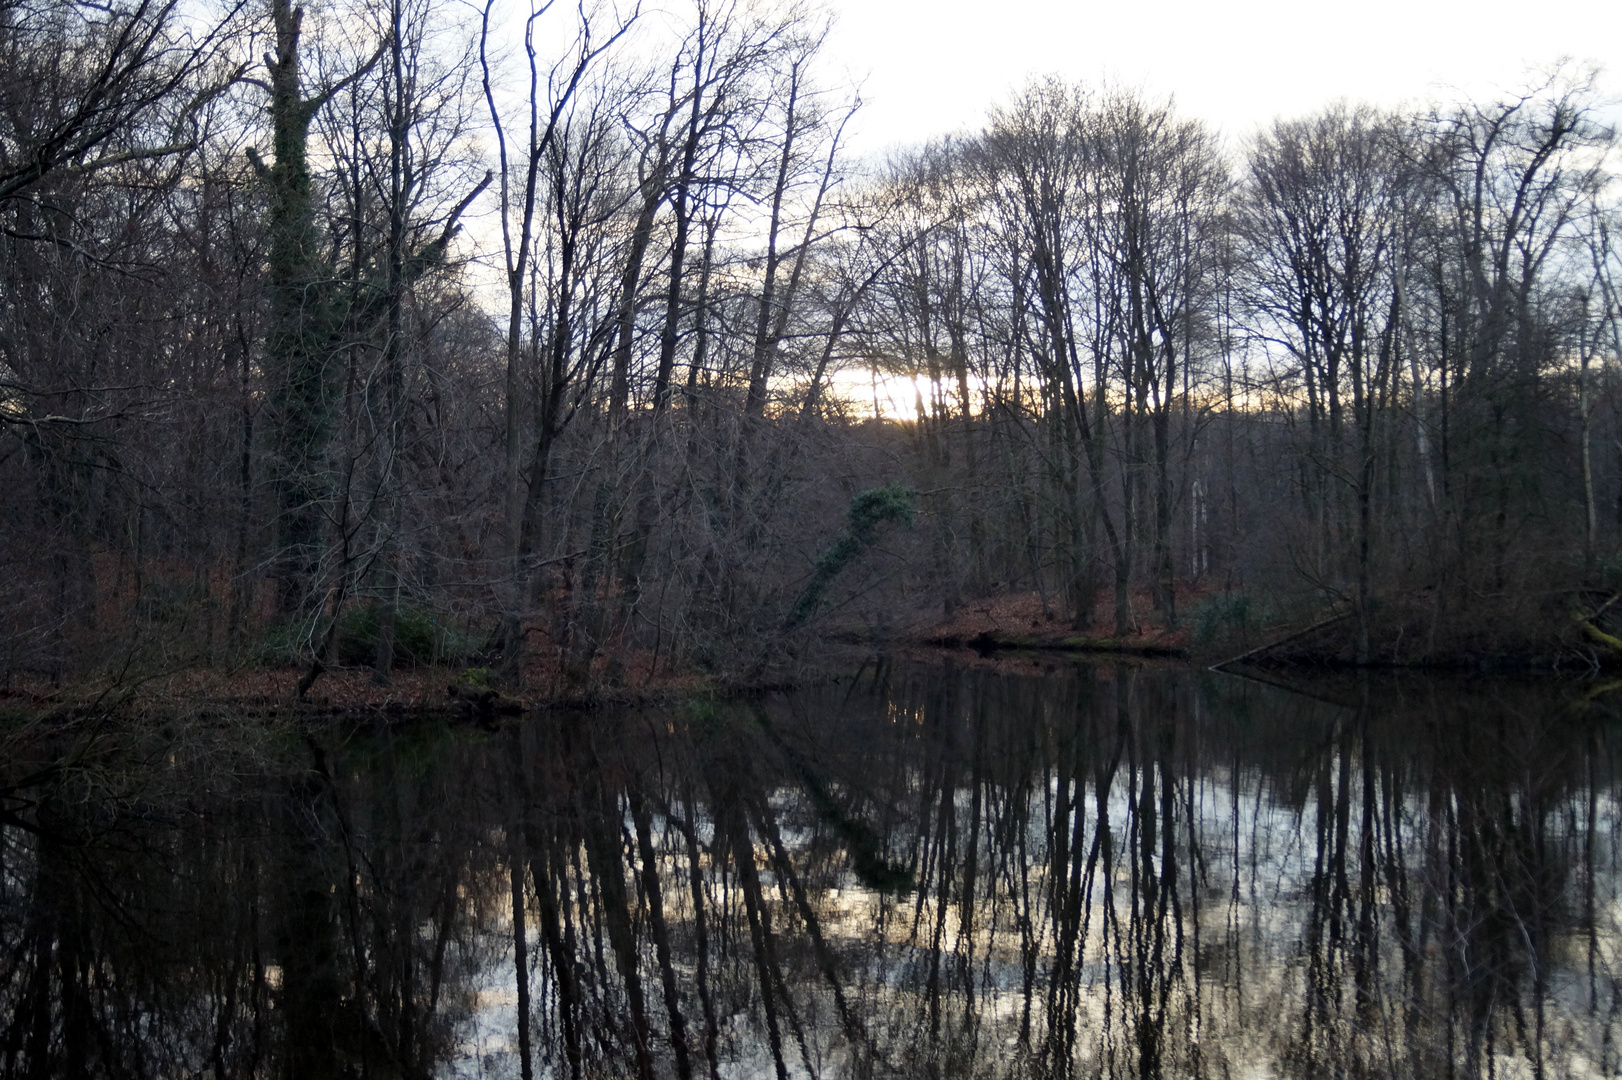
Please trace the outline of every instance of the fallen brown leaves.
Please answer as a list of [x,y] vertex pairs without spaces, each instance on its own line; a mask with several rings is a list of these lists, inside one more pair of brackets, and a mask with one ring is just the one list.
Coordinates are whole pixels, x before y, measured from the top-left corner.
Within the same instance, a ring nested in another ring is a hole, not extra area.
[[[24,712],[104,710],[160,714],[184,712],[207,707],[239,713],[360,716],[451,712],[461,707],[449,688],[464,678],[464,669],[451,667],[396,669],[386,684],[376,684],[370,668],[333,668],[324,672],[301,701],[294,696],[304,668],[254,666],[235,668],[194,667],[138,678],[102,678],[53,687],[46,678],[16,678],[0,692],[0,707]],[[704,691],[708,680],[701,674],[671,670],[647,653],[634,652],[622,657],[598,657],[585,680],[567,678],[556,657],[534,656],[524,666],[518,690],[506,692],[525,708],[641,703]]]
[[[1116,635],[1108,596],[1100,596],[1092,621],[1085,627],[1077,627],[1061,614],[1058,600],[1033,591],[1001,594],[965,603],[949,620],[920,621],[905,634],[910,643],[951,645],[989,636],[1001,638],[1024,638],[1036,643],[1057,645],[1067,639],[1083,637],[1129,649],[1135,647],[1180,647],[1187,643],[1186,627],[1168,632],[1164,624],[1154,621],[1154,603],[1148,591],[1138,589],[1130,597],[1130,609],[1133,615],[1133,631],[1125,635]],[[1187,611],[1191,602],[1208,590],[1179,585],[1177,592],[1179,611]]]

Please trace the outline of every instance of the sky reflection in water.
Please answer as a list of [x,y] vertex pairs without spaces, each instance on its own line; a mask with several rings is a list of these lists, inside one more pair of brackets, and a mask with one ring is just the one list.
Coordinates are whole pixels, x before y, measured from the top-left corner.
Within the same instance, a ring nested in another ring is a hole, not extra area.
[[852,682],[759,700],[620,714],[546,713],[492,732],[434,723],[265,738],[244,754],[235,727],[144,735],[109,736],[67,780],[15,789],[39,761],[12,761],[0,867],[0,1075],[412,1076],[1568,1076],[1621,1070],[1615,710],[1609,696],[1572,687],[1341,677],[1291,690],[1227,676],[1106,665],[1065,667],[1041,677],[935,667],[870,667]]

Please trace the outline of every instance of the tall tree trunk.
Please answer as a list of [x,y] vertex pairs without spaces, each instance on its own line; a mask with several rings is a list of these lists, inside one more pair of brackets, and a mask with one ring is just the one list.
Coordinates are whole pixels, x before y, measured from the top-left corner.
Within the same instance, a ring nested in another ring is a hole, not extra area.
[[379,539],[376,560],[378,591],[378,636],[373,668],[373,683],[387,685],[394,662],[395,629],[400,588],[397,535],[400,522],[399,477],[403,420],[404,305],[406,242],[405,201],[409,193],[406,144],[410,121],[405,83],[403,38],[406,30],[400,0],[392,0],[389,84],[389,194],[385,333],[383,352],[384,413],[378,450]]
[[275,52],[268,57],[274,163],[258,169],[270,185],[268,287],[271,308],[265,350],[271,393],[269,424],[270,460],[278,510],[277,601],[284,618],[298,615],[308,604],[320,560],[323,507],[331,493],[326,457],[331,436],[336,389],[331,368],[333,301],[315,217],[306,148],[310,122],[326,95],[307,100],[302,93],[299,51],[303,12],[286,0],[272,0]]

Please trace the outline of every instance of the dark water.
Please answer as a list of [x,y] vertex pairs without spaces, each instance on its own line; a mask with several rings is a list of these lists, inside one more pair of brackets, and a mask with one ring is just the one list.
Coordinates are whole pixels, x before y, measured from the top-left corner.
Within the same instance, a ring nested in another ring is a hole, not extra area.
[[[869,668],[855,682],[758,701],[622,714],[554,712],[491,731],[446,722],[291,732],[282,724],[199,717],[131,731],[95,726],[9,756],[0,839],[0,1075],[158,1077],[1409,1076],[1588,1076],[1622,1071],[1617,702],[1594,687],[1343,679],[1286,689],[1228,676],[1100,665],[1025,677],[938,668]],[[30,776],[65,752],[69,768]]]

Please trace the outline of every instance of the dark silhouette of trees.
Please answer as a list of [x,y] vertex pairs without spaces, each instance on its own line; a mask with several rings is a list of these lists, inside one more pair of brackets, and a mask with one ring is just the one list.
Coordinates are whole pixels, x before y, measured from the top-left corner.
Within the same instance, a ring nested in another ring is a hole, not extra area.
[[[1243,290],[1259,334],[1290,357],[1282,374],[1306,394],[1302,499],[1316,519],[1314,535],[1303,537],[1301,559],[1333,591],[1351,600],[1357,619],[1357,659],[1365,663],[1370,657],[1370,629],[1373,487],[1382,444],[1376,435],[1393,403],[1399,372],[1400,297],[1395,275],[1402,274],[1406,219],[1413,179],[1404,130],[1396,118],[1338,104],[1308,121],[1280,121],[1255,141],[1236,224],[1246,244]],[[1329,565],[1350,555],[1350,567]]]

